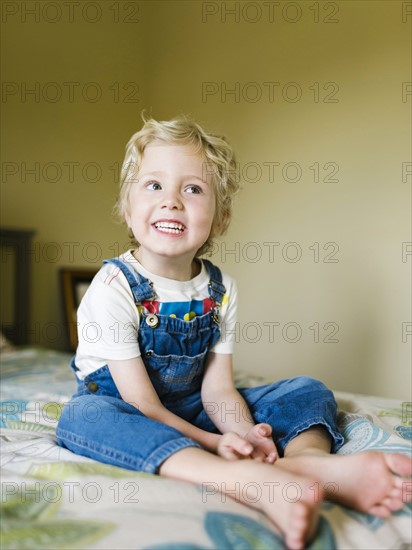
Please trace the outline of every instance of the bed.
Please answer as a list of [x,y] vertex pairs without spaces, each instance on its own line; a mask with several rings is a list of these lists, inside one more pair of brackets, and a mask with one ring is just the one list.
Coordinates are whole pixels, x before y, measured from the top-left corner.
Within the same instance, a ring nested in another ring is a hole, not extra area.
[[[27,346],[12,346],[2,338],[1,371],[1,395],[2,411],[0,428],[1,446],[2,492],[1,508],[2,528],[0,545],[3,550],[78,549],[101,550],[106,549],[175,550],[284,549],[283,542],[272,523],[258,511],[215,492],[206,491],[200,486],[110,466],[76,455],[57,445],[55,431],[61,409],[75,391],[76,385],[69,367],[71,354]],[[370,449],[411,454],[412,424],[412,404],[390,399],[335,392],[339,407],[339,427],[346,442],[339,452],[344,455]],[[386,520],[353,511],[326,501],[322,506],[318,531],[309,548],[322,550],[345,549],[411,549],[412,509],[410,503]],[[239,372],[235,375],[238,387],[257,385],[268,381]],[[412,491],[412,484],[405,489]]]
[[[2,536],[1,545],[2,549],[142,549],[146,550],[175,549],[284,549],[282,541],[271,523],[259,512],[216,493],[202,491],[202,487],[105,465],[76,455],[57,446],[55,435],[56,424],[62,408],[75,390],[75,383],[68,365],[70,355],[53,351],[28,347],[15,350],[3,351],[1,363],[2,382],[1,389],[2,412],[1,425],[2,461]],[[380,398],[337,393],[340,429],[345,438],[345,444],[340,452],[346,454],[368,449],[411,453],[411,404]],[[385,520],[363,514],[329,503],[323,503],[321,511],[321,520],[316,538],[309,547],[328,550],[336,548],[373,549],[406,549],[411,547],[411,505],[405,505],[404,509]],[[241,386],[260,383],[259,379],[239,374],[236,382]]]

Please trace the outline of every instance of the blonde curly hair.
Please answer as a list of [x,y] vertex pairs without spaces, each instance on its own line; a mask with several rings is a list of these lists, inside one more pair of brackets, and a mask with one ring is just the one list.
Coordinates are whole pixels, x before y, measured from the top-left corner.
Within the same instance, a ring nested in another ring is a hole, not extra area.
[[[130,194],[131,188],[138,174],[142,161],[145,148],[153,141],[158,140],[169,144],[192,145],[197,153],[201,154],[204,159],[203,170],[207,169],[207,174],[211,176],[216,198],[216,209],[211,231],[208,239],[197,252],[195,256],[200,256],[211,252],[213,245],[213,238],[221,236],[226,232],[231,220],[233,200],[240,187],[239,179],[236,170],[236,160],[232,149],[224,137],[206,132],[196,123],[185,115],[180,115],[169,121],[157,121],[152,118],[146,118],[143,112],[142,117],[144,124],[142,128],[132,136],[127,144],[125,157],[121,172],[119,196],[115,206],[115,211],[122,221],[126,222],[127,217],[130,213]],[[139,245],[129,227],[129,236],[134,247]]]

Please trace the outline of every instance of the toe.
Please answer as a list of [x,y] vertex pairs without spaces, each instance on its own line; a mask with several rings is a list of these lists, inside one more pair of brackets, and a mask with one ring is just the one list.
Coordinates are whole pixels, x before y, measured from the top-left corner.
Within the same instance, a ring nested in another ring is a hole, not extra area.
[[376,516],[381,518],[385,518],[389,517],[391,512],[390,511],[386,506],[379,504],[381,505],[376,505],[372,507],[369,511],[369,513]]
[[386,461],[390,469],[395,473],[401,476],[412,476],[412,459],[406,456],[399,453],[392,453],[390,454],[385,454]]
[[402,509],[404,505],[401,498],[399,497],[388,497],[383,500],[382,505],[392,512],[397,511]]

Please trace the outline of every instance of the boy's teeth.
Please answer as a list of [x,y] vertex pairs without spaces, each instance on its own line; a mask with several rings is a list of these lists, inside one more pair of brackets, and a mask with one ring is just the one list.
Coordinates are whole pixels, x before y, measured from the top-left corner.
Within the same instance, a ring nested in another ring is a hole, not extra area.
[[181,232],[184,230],[184,226],[181,225],[176,223],[160,222],[162,223],[156,223],[155,225],[156,229],[167,232],[172,233],[176,233],[176,234]]

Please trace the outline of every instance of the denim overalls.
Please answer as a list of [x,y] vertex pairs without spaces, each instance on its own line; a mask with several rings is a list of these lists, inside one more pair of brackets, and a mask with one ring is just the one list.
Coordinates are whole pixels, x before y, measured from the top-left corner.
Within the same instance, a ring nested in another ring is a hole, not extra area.
[[[78,381],[78,391],[64,408],[56,430],[58,443],[76,453],[106,463],[133,470],[157,473],[161,464],[176,451],[186,447],[202,447],[198,443],[172,427],[147,417],[135,407],[123,401],[106,365]],[[224,404],[202,404],[200,393],[206,353],[220,338],[219,310],[225,291],[220,270],[209,261],[203,260],[210,278],[209,285],[210,311],[189,321],[160,314],[143,314],[140,320],[138,338],[141,355],[152,383],[163,405],[172,412],[201,429],[215,433],[219,433],[205,411],[221,406],[220,414],[241,421],[245,412],[241,410],[227,410]],[[322,425],[328,430],[332,440],[332,451],[336,452],[344,442],[336,427],[337,406],[332,393],[319,381],[306,377],[298,377],[263,386],[239,390],[249,407],[255,422],[266,422],[272,426],[274,439],[280,456],[291,439],[311,426]],[[130,286],[136,304],[155,298],[155,292],[150,281],[133,270],[119,259],[106,260],[121,269]],[[76,374],[77,369],[73,358],[70,366]]]

